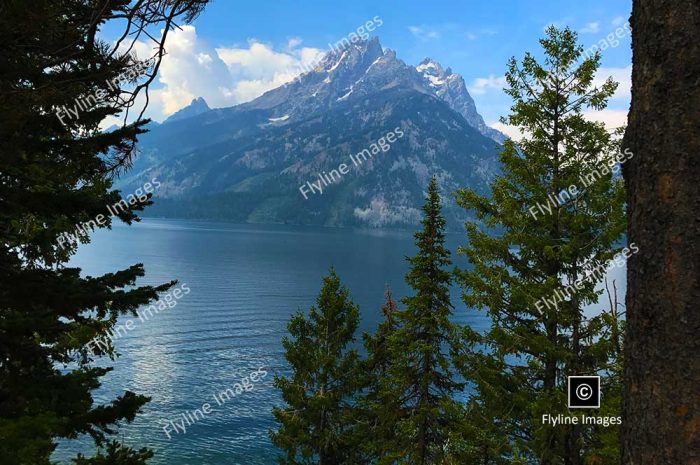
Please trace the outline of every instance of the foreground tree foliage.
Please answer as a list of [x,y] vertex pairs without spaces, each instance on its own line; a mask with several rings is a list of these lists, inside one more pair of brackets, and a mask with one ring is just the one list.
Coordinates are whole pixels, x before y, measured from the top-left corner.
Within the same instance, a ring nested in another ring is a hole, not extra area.
[[360,362],[357,352],[346,347],[353,341],[358,322],[358,309],[349,300],[347,290],[343,288],[334,272],[325,278],[317,306],[311,309],[308,319],[301,313],[294,315],[289,324],[291,338],[283,338],[285,352],[293,373],[290,378],[278,377],[275,382],[287,406],[272,410],[281,427],[272,436],[273,442],[286,453],[278,461],[283,464],[441,464],[445,460],[451,433],[457,428],[461,410],[455,396],[464,385],[456,379],[452,357],[459,352],[454,324],[450,322],[452,307],[449,295],[451,277],[449,252],[445,246],[445,221],[441,213],[441,202],[436,179],[432,178],[428,188],[421,231],[415,234],[418,253],[407,260],[411,266],[405,280],[416,293],[401,300],[405,308],[399,309],[389,290],[382,310],[383,320],[374,334],[364,336],[367,357]]
[[627,332],[625,359],[622,452],[624,465],[700,464],[700,312],[697,305],[700,300],[700,152],[700,40],[700,4],[695,0],[634,0],[632,18],[633,71],[632,76],[632,103],[624,145],[635,153],[635,158],[624,167],[629,215],[628,233],[630,240],[638,244],[640,253],[629,261],[627,272]]
[[450,434],[457,422],[459,407],[454,397],[464,386],[456,380],[452,356],[458,352],[455,325],[450,321],[452,306],[450,299],[451,265],[449,250],[445,246],[445,221],[441,213],[441,202],[436,179],[431,179],[423,209],[422,229],[415,234],[417,254],[408,258],[410,268],[405,280],[415,293],[401,300],[405,307],[396,313],[397,328],[389,337],[389,347],[391,358],[386,383],[398,409],[393,416],[396,423],[393,438],[389,438],[393,449],[388,455],[386,463],[400,463],[424,465],[442,463]]
[[585,58],[573,32],[550,27],[541,43],[545,55],[541,63],[528,53],[520,66],[513,58],[508,66],[506,91],[513,99],[512,114],[503,122],[518,127],[525,135],[518,143],[507,141],[501,154],[502,174],[494,180],[490,199],[465,188],[457,193],[457,203],[476,214],[477,221],[467,223],[469,245],[460,249],[474,267],[457,273],[467,305],[488,311],[492,328],[483,336],[466,328],[464,337],[471,347],[461,358],[463,374],[474,390],[467,412],[460,450],[468,463],[493,464],[507,463],[552,465],[556,464],[613,463],[618,459],[602,446],[606,437],[616,430],[577,425],[555,427],[543,424],[542,415],[568,414],[566,393],[567,375],[604,375],[605,405],[614,405],[615,390],[610,381],[617,356],[609,334],[606,312],[592,318],[584,315],[583,306],[597,303],[606,264],[615,254],[625,226],[622,181],[614,175],[618,145],[601,124],[584,120],[583,110],[602,109],[618,85],[610,80],[596,88],[592,82],[599,65],[599,55]]
[[[0,464],[47,465],[59,439],[71,439],[83,434],[90,436],[99,450],[95,457],[77,457],[78,464],[143,464],[152,454],[146,450],[135,451],[109,439],[119,422],[132,420],[148,398],[129,392],[102,405],[95,405],[91,392],[100,386],[100,378],[111,370],[93,364],[98,357],[115,357],[114,348],[95,347],[93,352],[86,347],[87,342],[110,331],[120,315],[134,312],[171,285],[133,287],[144,271],[140,264],[98,277],[83,277],[79,268],[65,266],[79,242],[88,242],[87,231],[77,231],[76,224],[90,222],[97,227],[110,227],[112,218],[106,207],[122,200],[119,192],[112,189],[111,177],[130,162],[136,138],[148,121],[139,121],[106,134],[99,131],[100,121],[131,106],[157,70],[166,33],[155,48],[154,59],[140,78],[130,71],[137,65],[125,37],[149,27],[171,29],[175,19],[192,20],[205,3],[201,1],[50,0],[22,1],[4,0],[0,9],[0,191]],[[109,20],[120,20],[125,27],[124,37],[114,47],[97,38],[101,27]],[[136,214],[151,202],[149,197],[119,208],[118,219],[127,223],[138,220]],[[59,117],[61,107],[74,108],[80,100],[81,110],[78,118]],[[104,92],[100,102],[92,106],[84,100],[99,89]],[[130,94],[107,86],[107,81],[119,82],[131,90]],[[75,236],[67,242],[64,235]]]
[[397,328],[397,317],[398,307],[393,297],[391,290],[387,289],[385,295],[385,302],[381,309],[383,318],[374,334],[364,334],[364,344],[367,355],[363,363],[363,394],[356,406],[358,421],[361,426],[358,430],[359,437],[357,442],[365,452],[367,459],[377,463],[385,463],[390,460],[391,452],[396,446],[396,426],[400,410],[389,375],[389,371],[393,362],[391,339]]
[[350,299],[348,291],[341,283],[334,270],[325,278],[315,306],[311,308],[307,317],[301,312],[296,313],[288,323],[289,336],[283,339],[285,356],[293,371],[290,377],[276,376],[274,383],[281,393],[286,406],[282,408],[273,408],[273,413],[280,425],[279,429],[271,434],[272,442],[284,452],[277,462],[286,465],[308,464],[337,465],[358,463],[358,450],[353,442],[355,435],[351,410],[360,388],[359,356],[356,350],[348,347],[354,340],[359,320],[359,309]]
[[[599,87],[592,85],[601,56],[584,57],[574,32],[551,27],[541,42],[545,53],[542,64],[528,53],[520,66],[513,58],[507,71],[508,92],[514,100],[511,115],[503,121],[521,129],[526,136],[516,143],[508,140],[501,154],[502,173],[494,180],[490,199],[466,188],[455,193],[459,205],[476,213],[476,220],[466,223],[469,245],[459,249],[474,267],[455,271],[467,307],[486,310],[492,326],[484,333],[452,323],[450,255],[445,245],[444,227],[436,179],[430,181],[421,229],[415,236],[418,253],[408,259],[411,268],[405,279],[415,293],[403,299],[399,309],[389,294],[383,309],[384,318],[374,335],[365,335],[366,360],[362,362],[360,389],[349,383],[348,419],[336,431],[349,431],[346,447],[359,453],[343,463],[407,464],[554,465],[612,464],[619,462],[618,424],[544,424],[543,415],[583,416],[568,409],[566,386],[570,375],[601,375],[603,396],[599,417],[619,417],[621,408],[623,324],[614,281],[605,306],[602,283],[608,266],[625,264],[620,252],[628,256],[638,252],[637,246],[621,247],[625,227],[624,192],[619,166],[633,158],[634,153],[620,151],[619,130],[609,134],[601,123],[585,120],[583,111],[603,109],[618,85],[609,79]],[[307,444],[308,437],[285,436],[284,449],[289,450]],[[297,401],[295,421],[315,411]],[[314,351],[300,347],[294,358],[307,360]],[[307,463],[323,463],[310,453]],[[593,316],[583,309],[592,306],[597,310]],[[318,431],[305,423],[301,431]],[[466,403],[457,399],[466,393]]]

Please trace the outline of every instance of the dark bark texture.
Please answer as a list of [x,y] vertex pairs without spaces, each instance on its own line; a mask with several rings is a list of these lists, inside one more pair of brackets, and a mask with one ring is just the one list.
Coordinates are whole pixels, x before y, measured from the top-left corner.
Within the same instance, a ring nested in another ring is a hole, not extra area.
[[629,242],[637,245],[639,250],[628,261],[627,328],[625,351],[625,379],[621,444],[623,465],[700,465],[700,75],[700,0],[634,0],[632,18],[633,77],[632,104],[624,145],[632,150],[634,156],[623,167],[627,189]]

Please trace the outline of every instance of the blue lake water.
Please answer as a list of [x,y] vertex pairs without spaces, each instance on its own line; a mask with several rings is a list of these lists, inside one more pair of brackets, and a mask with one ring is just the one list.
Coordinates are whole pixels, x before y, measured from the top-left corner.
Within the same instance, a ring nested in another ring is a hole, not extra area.
[[[298,309],[307,309],[313,304],[323,278],[332,264],[361,310],[361,330],[372,331],[378,322],[385,286],[390,285],[397,299],[409,293],[403,279],[408,267],[404,257],[416,253],[411,232],[244,225],[222,223],[147,219],[131,227],[115,223],[114,230],[95,232],[91,243],[81,247],[71,264],[82,267],[84,274],[95,276],[142,262],[147,272],[140,284],[156,284],[176,279],[190,290],[174,306],[142,321],[133,317],[131,326],[114,339],[120,357],[95,396],[98,402],[108,401],[128,390],[153,398],[133,423],[120,428],[119,438],[133,447],[149,447],[156,452],[150,464],[247,465],[275,463],[276,453],[267,434],[275,425],[270,409],[281,400],[271,385],[274,373],[286,373],[281,343],[289,316]],[[213,396],[229,388],[262,367],[268,374],[253,384],[253,388],[218,404]],[[453,289],[454,320],[483,330],[489,322],[483,315],[467,310]],[[91,452],[84,442],[76,441],[60,445],[54,459],[64,461],[79,451]],[[169,439],[162,429],[168,420],[186,426],[186,433],[169,430]],[[464,234],[448,235],[448,244],[451,250],[464,243]],[[182,414],[188,419],[207,402],[211,410],[188,424]],[[612,270],[620,284],[624,270]],[[456,259],[458,265],[464,265],[463,259]]]

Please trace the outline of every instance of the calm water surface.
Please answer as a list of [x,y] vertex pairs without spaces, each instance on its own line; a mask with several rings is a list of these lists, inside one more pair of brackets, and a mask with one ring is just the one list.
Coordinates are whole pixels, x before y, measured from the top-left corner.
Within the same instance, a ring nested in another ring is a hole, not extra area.
[[[121,356],[95,397],[102,402],[129,390],[153,398],[132,424],[121,427],[119,437],[132,446],[152,448],[156,454],[150,463],[157,465],[204,464],[274,464],[276,453],[268,438],[268,430],[275,426],[270,408],[281,401],[272,386],[273,373],[286,373],[281,344],[288,318],[294,311],[312,306],[323,278],[332,264],[362,310],[361,330],[371,331],[378,324],[385,285],[391,286],[397,298],[409,292],[403,280],[407,267],[404,257],[416,253],[411,232],[324,229],[147,219],[133,226],[115,225],[114,230],[96,232],[91,243],[81,247],[73,261],[87,275],[99,275],[142,262],[147,270],[142,284],[158,284],[175,278],[192,290],[173,307],[143,321],[134,318],[133,329],[116,338],[115,344]],[[261,367],[269,373],[250,390],[218,406],[212,397]],[[200,408],[210,402],[214,411],[169,439],[162,430],[164,420],[182,421],[181,414]],[[455,320],[485,327],[485,318],[467,311],[454,290]],[[75,442],[62,445],[55,455],[61,461],[78,451],[91,452]],[[464,240],[461,234],[447,237],[452,251]]]
[[[119,438],[133,447],[147,446],[155,451],[153,465],[192,465],[274,464],[276,453],[268,438],[268,431],[275,426],[271,412],[272,406],[281,402],[278,393],[271,387],[274,373],[287,373],[280,342],[290,315],[313,304],[324,275],[333,265],[361,310],[361,330],[372,331],[378,322],[385,286],[390,285],[398,299],[409,292],[403,280],[407,267],[404,257],[416,253],[411,232],[327,229],[148,219],[133,226],[116,225],[112,231],[100,231],[77,254],[72,263],[83,268],[83,274],[96,276],[142,262],[147,270],[141,284],[156,284],[176,279],[191,290],[175,306],[144,321],[133,318],[133,327],[114,341],[120,356],[95,398],[103,403],[128,390],[153,398],[134,422],[121,428]],[[218,405],[213,397],[259,368],[263,367],[269,374],[251,390]],[[214,410],[182,432],[168,439],[162,429],[164,420],[183,421],[181,414],[200,409],[208,402]],[[454,320],[483,330],[489,323],[483,315],[467,310],[453,289]],[[90,452],[81,441],[61,445],[54,458],[64,461],[79,451]],[[618,282],[619,296],[624,296],[624,268],[609,272]],[[463,235],[449,235],[448,244],[453,253],[464,240]]]

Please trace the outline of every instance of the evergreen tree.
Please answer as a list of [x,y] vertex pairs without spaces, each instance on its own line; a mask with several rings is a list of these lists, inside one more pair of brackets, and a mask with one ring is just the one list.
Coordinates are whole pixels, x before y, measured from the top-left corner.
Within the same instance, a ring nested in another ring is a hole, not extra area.
[[618,141],[600,123],[587,121],[582,114],[586,109],[601,110],[618,85],[609,79],[598,88],[592,84],[601,56],[584,57],[574,32],[550,27],[540,42],[544,50],[543,64],[528,53],[520,66],[513,58],[508,66],[506,91],[513,99],[512,113],[502,121],[518,128],[526,135],[518,143],[507,141],[500,155],[502,173],[492,182],[490,199],[465,188],[457,193],[458,204],[476,213],[476,220],[466,223],[469,245],[460,249],[474,267],[458,273],[467,306],[487,310],[493,324],[484,335],[468,334],[472,352],[465,357],[464,375],[474,387],[472,402],[480,413],[474,417],[493,426],[502,457],[514,463],[566,464],[579,465],[591,457],[596,432],[590,427],[543,425],[542,414],[568,414],[565,389],[568,375],[604,375],[614,354],[604,332],[607,323],[601,315],[589,318],[583,314],[584,306],[597,302],[601,291],[597,289],[607,263],[621,249],[618,245],[625,227],[623,187],[618,176],[619,164],[634,154],[620,154]]
[[347,348],[355,339],[355,332],[359,323],[359,309],[350,299],[348,291],[341,283],[335,271],[331,270],[328,276],[323,279],[323,284],[315,306],[310,309],[308,318],[300,311],[292,317],[288,325],[289,337],[285,336],[283,340],[285,356],[293,371],[290,377],[276,376],[274,383],[281,393],[286,406],[273,408],[273,414],[280,425],[278,430],[271,433],[272,442],[285,453],[278,460],[280,464],[289,465],[303,464],[338,465],[358,463],[359,450],[352,441],[355,437],[351,411],[361,387],[359,370],[360,362],[357,350]]
[[374,334],[364,334],[364,345],[368,356],[363,362],[363,396],[356,407],[359,424],[363,426],[358,429],[358,443],[361,444],[367,455],[373,463],[384,463],[389,458],[396,435],[396,414],[399,410],[390,381],[389,373],[393,360],[391,351],[390,340],[397,328],[396,316],[398,311],[397,305],[393,298],[391,289],[387,288],[385,295],[385,302],[381,308],[383,319]]
[[451,273],[447,269],[451,264],[449,251],[445,246],[445,221],[441,214],[441,204],[436,178],[429,183],[426,201],[423,207],[422,229],[415,234],[418,253],[408,259],[410,267],[405,280],[414,291],[414,295],[404,298],[405,309],[396,312],[397,328],[390,337],[391,362],[387,384],[391,387],[398,410],[392,417],[396,422],[392,451],[387,458],[388,462],[407,463],[421,465],[441,463],[444,457],[451,430],[454,426],[458,407],[453,395],[461,389],[461,384],[455,381],[451,352],[456,350],[454,325],[449,320],[452,310],[449,292]]
[[383,319],[376,331],[373,335],[368,334],[364,334],[364,342],[367,353],[367,368],[380,375],[373,380],[373,386],[377,386],[377,381],[383,378],[387,373],[391,363],[391,356],[390,352],[389,339],[396,329],[396,316],[398,312],[398,308],[393,296],[391,289],[387,287],[385,294],[385,301],[381,309]]
[[[148,398],[128,392],[110,401],[94,405],[92,394],[110,368],[93,364],[98,357],[115,356],[112,346],[88,348],[87,343],[110,332],[119,316],[134,312],[171,285],[133,287],[144,271],[140,264],[98,277],[83,277],[79,268],[65,266],[79,242],[87,242],[89,229],[110,227],[113,215],[105,207],[122,201],[120,192],[112,189],[112,176],[130,162],[137,136],[148,121],[141,121],[104,134],[98,127],[106,116],[117,115],[133,102],[118,89],[108,87],[108,81],[133,88],[132,98],[143,87],[133,70],[136,58],[97,38],[105,22],[120,17],[131,29],[124,34],[148,27],[169,29],[177,16],[190,21],[205,2],[130,1],[40,0],[32,1],[2,1],[0,12],[0,201],[0,464],[47,465],[58,440],[89,435],[98,447],[97,457],[78,457],[78,463],[142,464],[151,454],[148,450],[135,451],[110,440],[118,422],[131,421]],[[150,203],[150,196],[142,196],[137,202],[122,202],[116,216],[127,224],[137,220],[137,212]],[[67,107],[79,113],[72,118],[62,111]],[[156,52],[156,63],[162,55],[162,41]],[[100,100],[92,98],[99,89]],[[87,229],[75,226],[88,223]],[[157,66],[148,65],[152,73]]]

